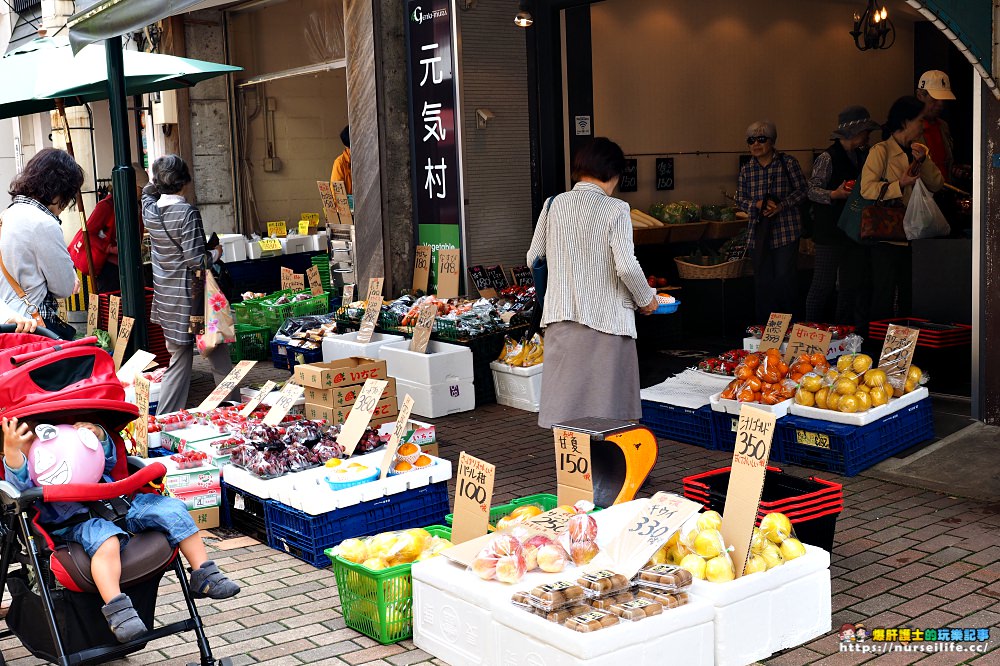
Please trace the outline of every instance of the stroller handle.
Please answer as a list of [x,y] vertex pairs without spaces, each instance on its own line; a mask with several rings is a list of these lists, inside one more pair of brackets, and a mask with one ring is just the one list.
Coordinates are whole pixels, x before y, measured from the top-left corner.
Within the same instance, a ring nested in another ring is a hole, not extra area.
[[[55,340],[60,340],[59,336],[54,333],[50,330],[44,327],[38,327],[34,332],[35,335]],[[0,324],[0,334],[8,334],[15,333],[17,328],[17,324]]]
[[128,477],[119,481],[108,483],[54,485],[42,486],[42,499],[46,502],[86,502],[110,499],[125,495],[131,495],[147,484],[162,478],[166,473],[166,467],[161,463],[155,462],[144,467]]

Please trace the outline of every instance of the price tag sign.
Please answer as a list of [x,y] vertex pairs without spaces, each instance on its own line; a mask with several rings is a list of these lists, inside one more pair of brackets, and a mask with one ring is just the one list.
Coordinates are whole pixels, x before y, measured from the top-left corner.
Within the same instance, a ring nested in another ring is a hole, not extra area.
[[825,358],[828,352],[832,336],[832,331],[822,331],[796,324],[792,329],[785,355],[785,362],[790,364],[792,360],[801,354],[821,353]]
[[429,343],[430,337],[437,312],[437,307],[432,303],[427,303],[422,306],[420,310],[416,326],[414,329],[409,349],[410,351],[418,353],[425,353]]
[[701,505],[674,494],[658,491],[602,552],[611,558],[617,571],[631,578],[637,573],[660,547],[692,516],[699,512]]
[[130,337],[134,324],[134,319],[130,317],[123,317],[121,325],[117,335],[117,340],[114,347],[114,353],[113,357],[116,369],[120,368],[123,361]]
[[258,241],[259,246],[263,252],[270,252],[279,251],[282,249],[280,241],[273,238],[265,238]]
[[383,278],[371,278],[368,291],[366,298],[366,306],[364,314],[361,321],[359,334],[357,340],[362,344],[366,344],[370,342],[380,314],[382,305],[382,300]]
[[[148,367],[155,357],[152,353],[142,350],[138,350],[129,360],[123,364],[116,374],[120,381],[127,383],[130,378],[143,371]],[[154,367],[157,364],[153,363]]]
[[313,295],[318,295],[324,293],[324,290],[319,270],[317,266],[311,266],[306,272],[307,279]]
[[459,544],[482,536],[488,533],[490,508],[492,500],[495,475],[495,466],[470,455],[463,451],[460,455],[456,475],[456,487],[453,511],[454,517],[452,533],[452,543]]
[[311,228],[318,228],[320,220],[320,213],[302,213],[299,219],[306,220]]
[[99,309],[100,307],[98,295],[90,293],[88,307],[87,332],[88,336],[93,335],[98,328],[99,323]]
[[735,548],[731,554],[737,577],[741,576],[748,560],[752,535],[762,491],[775,428],[776,417],[773,413],[757,409],[748,405],[743,405],[740,412],[731,471],[722,523],[721,532],[726,544],[731,544]]
[[310,231],[310,224],[309,220],[302,219],[298,221],[298,234],[304,236],[309,235]]
[[134,435],[134,440],[136,455],[143,458],[148,457],[148,425],[150,394],[150,382],[140,374],[134,375],[134,383],[136,398],[136,403],[139,415],[135,422]]
[[279,220],[277,221],[271,221],[267,222],[267,231],[269,237],[276,238],[287,237],[287,222],[284,220]]
[[342,224],[354,224],[353,215],[351,211],[348,196],[344,182],[340,181],[331,181],[331,186],[335,200],[336,209]]
[[554,433],[557,476],[558,505],[571,505],[580,500],[593,501],[593,484],[590,451],[590,438],[588,434],[561,429],[555,429]]
[[459,281],[460,249],[444,249],[438,251],[438,270],[437,293],[438,297],[444,299],[458,297]]
[[121,300],[120,296],[114,295],[109,296],[109,308],[108,331],[112,344],[116,344],[118,336],[121,304]]
[[384,380],[367,379],[352,408],[337,439],[338,443],[345,448],[346,457],[350,457],[353,453],[370,422],[374,411],[381,396],[388,382]]
[[293,273],[290,278],[290,288],[297,292],[305,290],[305,276],[302,274]]
[[763,331],[759,351],[766,351],[773,348],[778,350],[784,342],[784,339],[792,318],[792,314],[772,313]]
[[326,181],[317,181],[317,187],[319,191],[326,220],[328,225],[336,225],[341,223],[339,216],[337,213],[336,202],[330,182]]
[[292,283],[294,272],[291,268],[285,267],[280,267],[280,280],[281,290],[289,290],[293,288]]
[[511,269],[513,283],[518,286],[530,287],[534,285],[531,269],[527,266],[518,266]]
[[255,397],[252,398],[244,407],[240,412],[240,415],[244,417],[249,417],[273,390],[277,385],[275,381],[268,380],[260,389]]
[[886,372],[888,382],[892,387],[896,398],[903,395],[905,385],[916,347],[920,330],[891,324],[887,328],[886,335],[879,360],[878,367]]
[[486,276],[495,290],[499,291],[507,288],[509,285],[506,278],[504,267],[501,265],[495,265],[493,266],[487,266],[484,270]]
[[430,246],[421,245],[416,247],[414,266],[414,275],[412,285],[413,291],[422,291],[426,292],[428,288],[432,250]]
[[57,313],[60,319],[64,321],[66,320],[68,316],[67,314],[66,299],[59,299],[57,302]]
[[559,509],[555,509],[530,518],[525,522],[530,528],[551,538],[556,539],[567,531],[569,519],[574,515]]
[[263,420],[263,424],[276,427],[294,406],[298,399],[302,397],[304,391],[303,387],[288,380],[282,389],[275,403],[267,413]]
[[380,479],[385,479],[400,442],[405,434],[414,402],[412,397],[406,393],[398,414],[394,429],[387,444],[380,469]]
[[468,269],[470,277],[480,295],[484,298],[496,298],[497,294],[492,281],[491,276],[487,274],[486,270],[482,265],[473,266]]
[[354,302],[355,284],[351,283],[352,284],[345,284],[342,295],[342,305],[346,306]]
[[238,363],[232,370],[197,408],[200,411],[207,411],[218,407],[239,385],[252,368],[256,365],[257,361],[245,360]]

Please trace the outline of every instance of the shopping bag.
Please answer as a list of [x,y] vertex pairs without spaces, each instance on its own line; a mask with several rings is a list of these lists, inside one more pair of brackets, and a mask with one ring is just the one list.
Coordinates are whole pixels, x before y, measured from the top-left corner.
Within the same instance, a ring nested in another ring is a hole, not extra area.
[[205,329],[203,334],[196,336],[196,342],[199,353],[205,357],[220,345],[226,343],[231,343],[235,341],[235,325],[229,302],[210,271],[206,271],[204,295],[205,301]]
[[929,191],[920,179],[916,181],[903,220],[905,235],[907,240],[913,240],[945,236],[951,233],[950,226]]

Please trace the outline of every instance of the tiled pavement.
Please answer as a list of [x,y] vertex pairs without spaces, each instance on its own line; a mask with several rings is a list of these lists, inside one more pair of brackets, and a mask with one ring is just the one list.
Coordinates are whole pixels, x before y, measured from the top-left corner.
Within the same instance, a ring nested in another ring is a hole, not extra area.
[[[893,484],[865,476],[846,479],[824,474],[823,478],[844,482],[845,508],[839,520],[833,559],[833,626],[864,620],[867,627],[991,627],[994,643],[1000,640],[1000,507]],[[443,664],[407,642],[384,647],[344,626],[332,571],[317,569],[245,537],[210,540],[218,564],[244,587],[242,594],[230,601],[199,604],[217,656],[232,656],[235,664],[259,663],[274,666],[309,664],[396,666]],[[533,415],[494,405],[436,421],[442,455],[454,461],[463,449],[497,464],[496,502],[538,492],[554,492],[551,434],[536,427]],[[833,633],[765,661],[776,666],[861,664],[865,663],[941,665],[972,663],[982,666],[1000,664],[1000,649],[975,659],[961,653],[868,655],[838,653],[838,641]],[[673,442],[661,442],[659,461],[644,492],[659,490],[681,492],[681,478],[689,474],[726,465],[727,455]],[[163,639],[118,664],[185,663],[193,659],[197,651],[186,636]],[[184,605],[177,585],[169,575],[161,586],[158,622],[171,621],[183,617]],[[13,638],[0,644],[9,665],[37,664]],[[190,401],[195,404],[209,391],[204,374],[197,374]],[[275,376],[274,370],[255,368],[250,380]],[[788,467],[788,471],[808,475],[812,472]]]

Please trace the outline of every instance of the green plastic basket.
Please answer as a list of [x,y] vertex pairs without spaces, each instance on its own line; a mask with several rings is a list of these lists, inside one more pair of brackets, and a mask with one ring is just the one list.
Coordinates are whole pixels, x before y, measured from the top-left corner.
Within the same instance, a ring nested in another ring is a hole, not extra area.
[[285,293],[290,296],[302,293],[310,294],[311,298],[297,302],[292,302],[278,305],[273,302],[276,298],[269,299],[261,304],[261,321],[258,325],[267,327],[274,336],[287,319],[297,316],[302,316],[312,314],[326,314],[329,309],[328,295],[324,294],[311,297],[311,291],[304,290],[297,292],[290,291]]
[[290,290],[280,290],[262,298],[246,300],[240,303],[236,303],[232,305],[233,310],[236,315],[238,323],[256,326],[260,327],[269,328],[266,317],[266,313],[271,302],[283,295],[294,293]]
[[[513,500],[509,503],[491,507],[489,517],[490,531],[500,519],[510,514],[516,509],[521,506],[531,504],[537,504],[545,511],[552,510],[558,506],[558,499],[556,495],[541,493],[543,494],[535,494]],[[445,520],[449,526],[453,524],[453,514],[447,514]]]
[[291,304],[292,308],[292,316],[298,317],[302,316],[328,314],[330,309],[329,300],[329,293],[326,292],[313,296],[309,299]]
[[236,340],[234,344],[230,345],[231,362],[236,363],[243,360],[251,360],[260,361],[270,359],[271,352],[270,347],[271,334],[268,328],[244,324],[235,324]]
[[[411,637],[413,633],[413,601],[411,571],[412,564],[403,564],[378,571],[371,570],[361,565],[343,559],[333,553],[333,548],[324,551],[332,563],[346,625],[383,644],[392,644]],[[432,535],[451,539],[451,528],[435,525],[424,528]]]

